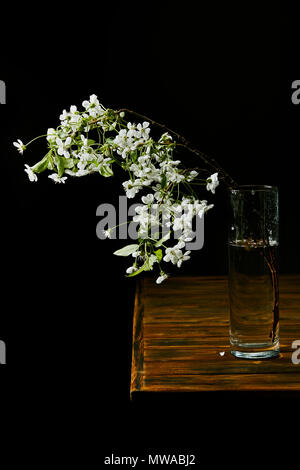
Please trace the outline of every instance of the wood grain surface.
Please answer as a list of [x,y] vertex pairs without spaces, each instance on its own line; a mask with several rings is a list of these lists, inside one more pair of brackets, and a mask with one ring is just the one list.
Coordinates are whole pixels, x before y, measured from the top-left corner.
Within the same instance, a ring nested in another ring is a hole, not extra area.
[[280,339],[281,351],[279,357],[265,360],[252,360],[238,359],[230,354],[229,335],[229,314],[228,287],[227,277],[175,277],[160,285],[156,285],[153,279],[147,278],[138,281],[135,300],[133,328],[133,337],[131,383],[131,397],[133,392],[148,392],[221,391],[235,390],[256,391],[300,391],[300,365],[292,364],[292,342],[300,338],[300,276],[296,275],[280,276]]

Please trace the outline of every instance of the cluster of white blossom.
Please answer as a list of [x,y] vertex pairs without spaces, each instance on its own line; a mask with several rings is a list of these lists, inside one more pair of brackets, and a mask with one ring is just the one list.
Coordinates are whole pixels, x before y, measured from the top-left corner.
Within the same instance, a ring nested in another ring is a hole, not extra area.
[[[187,242],[191,241],[195,235],[192,230],[192,223],[195,216],[202,217],[213,205],[197,198],[192,188],[193,184],[204,185],[208,191],[214,192],[219,183],[217,172],[207,178],[201,178],[195,169],[183,169],[180,160],[174,159],[176,144],[169,133],[163,133],[157,141],[152,138],[149,122],[133,123],[124,121],[124,113],[104,108],[95,95],[91,95],[89,100],[85,100],[82,104],[84,111],[79,111],[76,106],[71,106],[69,111],[64,110],[60,116],[60,124],[56,129],[49,128],[46,135],[38,137],[47,137],[48,151],[41,161],[33,166],[25,165],[25,169],[30,181],[37,182],[37,175],[47,169],[53,172],[48,176],[56,183],[65,183],[68,177],[79,177],[98,172],[105,177],[113,176],[113,164],[118,165],[128,173],[129,179],[122,183],[127,197],[132,199],[141,191],[147,192],[140,198],[143,204],[136,208],[136,214],[132,220],[138,224],[138,244],[128,246],[114,253],[123,256],[133,255],[135,263],[127,269],[128,276],[134,276],[145,270],[152,270],[154,265],[159,266],[159,276],[156,282],[160,283],[168,277],[161,265],[162,261],[180,267],[184,261],[190,259],[190,251],[184,251]],[[36,138],[25,145],[20,139],[13,144],[21,154]],[[175,246],[164,245],[169,241],[171,233],[181,231]],[[113,227],[109,227],[104,233],[110,238]],[[165,232],[161,240],[156,236],[162,228]],[[155,226],[158,232],[153,232]]]
[[[135,259],[134,264],[127,269],[127,274],[132,274],[141,269],[138,265],[138,260],[142,260],[146,267],[150,263],[149,269],[152,269],[153,264],[161,261],[170,262],[174,265],[181,266],[183,261],[190,259],[190,251],[181,251],[186,248],[186,243],[192,241],[195,235],[192,229],[193,220],[195,216],[203,217],[205,213],[213,207],[213,204],[208,205],[206,200],[199,201],[189,197],[183,197],[182,201],[176,203],[172,197],[166,197],[163,204],[157,203],[154,194],[150,193],[141,198],[143,205],[136,206],[135,210],[137,214],[133,217],[133,221],[138,223],[138,234],[140,239],[148,239],[148,246],[151,246],[151,239],[155,242],[154,247],[165,247],[165,254],[163,257],[162,249],[155,251],[149,257],[140,247],[131,254]],[[177,239],[177,243],[171,247],[166,247],[164,245],[170,238],[170,233],[179,232]],[[161,283],[168,275],[160,268],[160,275],[156,282]],[[165,235],[159,240],[157,240],[157,230],[160,228]],[[160,197],[157,193],[156,197]]]
[[121,129],[117,135],[114,140],[118,154],[124,159],[132,153],[130,152],[136,151],[139,147],[144,145],[149,139],[150,130],[148,122],[140,123],[136,125],[129,122],[126,129]]

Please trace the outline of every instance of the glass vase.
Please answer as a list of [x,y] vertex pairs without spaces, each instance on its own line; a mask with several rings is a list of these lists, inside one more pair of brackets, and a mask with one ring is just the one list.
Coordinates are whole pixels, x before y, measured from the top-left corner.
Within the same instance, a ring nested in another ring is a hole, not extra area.
[[279,284],[278,261],[279,233],[279,219],[278,188],[271,186],[240,186],[229,190],[230,210],[229,238],[228,242],[229,256],[229,289],[230,311],[230,337],[231,353],[238,358],[253,359],[264,359],[278,356],[280,351],[279,334]]

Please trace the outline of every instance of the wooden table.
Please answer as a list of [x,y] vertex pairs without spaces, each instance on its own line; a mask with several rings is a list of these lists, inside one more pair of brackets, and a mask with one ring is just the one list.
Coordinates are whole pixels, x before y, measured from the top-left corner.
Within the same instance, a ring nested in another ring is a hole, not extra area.
[[138,281],[135,300],[133,328],[133,337],[131,383],[131,396],[136,393],[149,392],[234,391],[300,391],[300,365],[292,364],[292,342],[300,339],[300,276],[296,275],[280,276],[280,336],[281,352],[278,358],[263,360],[253,360],[237,359],[230,353],[228,329],[229,325],[229,307],[226,277],[174,277],[159,285],[155,284],[154,280],[147,278]]

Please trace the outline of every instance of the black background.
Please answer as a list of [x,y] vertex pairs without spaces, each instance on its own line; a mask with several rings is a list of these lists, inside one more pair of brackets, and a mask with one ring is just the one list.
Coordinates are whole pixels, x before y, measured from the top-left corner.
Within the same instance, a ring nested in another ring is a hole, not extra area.
[[[132,315],[135,281],[124,278],[126,263],[111,254],[122,245],[122,241],[100,240],[96,238],[96,207],[103,202],[115,203],[122,192],[120,179],[105,179],[96,175],[55,186],[43,173],[37,183],[30,183],[23,169],[24,162],[32,165],[42,157],[45,148],[41,142],[32,146],[20,157],[11,144],[18,137],[25,142],[57,125],[60,112],[73,104],[79,106],[94,92],[106,107],[134,109],[179,132],[205,152],[215,157],[238,182],[278,185],[280,193],[281,232],[280,269],[282,273],[299,272],[300,255],[297,246],[299,227],[298,163],[300,109],[291,102],[291,83],[299,78],[298,51],[300,43],[297,15],[287,3],[263,2],[177,4],[166,1],[146,4],[124,3],[111,5],[63,3],[37,7],[29,4],[7,13],[8,28],[2,35],[1,79],[7,86],[7,104],[1,106],[2,210],[2,279],[0,338],[7,344],[7,365],[1,367],[1,383],[13,398],[9,409],[25,413],[27,419],[35,417],[36,428],[54,424],[55,442],[79,458],[81,437],[87,436],[90,446],[83,453],[86,460],[95,449],[98,462],[113,451],[122,455],[142,455],[143,450],[161,452],[172,448],[186,453],[191,449],[199,456],[198,463],[209,451],[212,461],[219,455],[212,449],[227,447],[225,459],[230,459],[238,436],[244,435],[243,445],[248,453],[251,432],[284,433],[274,430],[280,416],[290,428],[297,409],[294,400],[274,394],[205,394],[193,399],[181,396],[162,398],[150,397],[144,402],[129,402]],[[218,188],[215,195],[207,196],[216,206],[206,217],[204,247],[180,270],[179,274],[227,274],[225,189]],[[74,435],[71,446],[65,439]],[[27,420],[20,427],[25,433]],[[293,431],[288,435],[292,447]],[[259,439],[255,446],[264,446]]]

